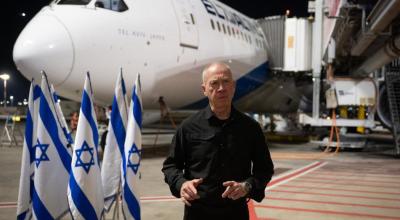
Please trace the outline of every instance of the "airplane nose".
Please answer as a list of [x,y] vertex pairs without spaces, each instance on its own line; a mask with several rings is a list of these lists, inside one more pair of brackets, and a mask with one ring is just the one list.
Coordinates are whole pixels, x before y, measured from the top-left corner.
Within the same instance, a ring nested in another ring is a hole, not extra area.
[[40,79],[40,73],[43,69],[47,74],[49,79],[53,84],[58,85],[65,81],[72,70],[74,59],[74,52],[72,40],[66,28],[57,18],[52,15],[46,14],[42,15],[38,14],[26,26],[19,36],[14,46],[13,53],[13,59],[19,71],[29,80],[35,78],[38,82]]

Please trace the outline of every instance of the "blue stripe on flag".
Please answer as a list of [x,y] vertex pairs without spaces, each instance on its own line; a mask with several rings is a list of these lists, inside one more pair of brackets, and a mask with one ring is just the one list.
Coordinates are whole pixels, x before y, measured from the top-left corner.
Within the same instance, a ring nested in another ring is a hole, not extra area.
[[40,101],[40,108],[39,113],[44,125],[45,125],[46,129],[50,136],[54,144],[62,162],[65,168],[68,172],[69,174],[71,163],[71,157],[70,155],[61,141],[58,134],[58,130],[57,123],[53,116],[53,114],[48,104],[46,99],[42,93],[42,97]]
[[17,216],[17,220],[24,220],[26,216],[28,210],[24,212]]
[[36,100],[38,97],[39,99],[42,93],[40,86],[36,85],[34,86],[33,95],[33,100]]
[[53,96],[53,98],[55,102],[58,102],[58,96],[54,91]]
[[72,172],[71,174],[69,183],[71,192],[71,196],[75,205],[81,214],[85,219],[97,219],[97,216],[95,211],[93,207],[88,199],[77,183],[73,174]]
[[114,96],[113,105],[112,103],[111,120],[112,127],[115,135],[118,146],[119,149],[122,157],[123,167],[125,170],[125,163],[124,150],[124,146],[126,134],[125,128],[123,122],[121,115],[119,111],[119,107],[117,101],[117,97]]
[[32,164],[35,158],[34,150],[32,144],[33,138],[32,140],[33,132],[33,122],[30,109],[28,108],[27,116],[26,120],[25,135],[25,139],[29,153],[30,157],[30,164]]
[[74,142],[70,133],[68,133],[67,129],[64,127],[62,127],[63,132],[65,137],[66,137],[69,144],[73,144]]
[[139,98],[136,93],[134,87],[132,101],[134,102],[133,109],[133,113],[135,120],[141,130],[142,126],[142,109],[141,104]]
[[98,143],[98,132],[96,124],[93,117],[92,116],[92,107],[90,98],[86,91],[84,89],[82,100],[82,104],[81,106],[82,112],[85,116],[89,123],[92,129],[93,137],[96,148],[97,151]]
[[35,188],[33,186],[32,193],[32,199],[33,207],[36,217],[41,220],[45,220],[49,219],[50,220],[54,219],[46,208],[45,206],[40,199],[39,195],[37,193]]
[[136,220],[140,220],[140,206],[137,199],[136,198],[131,191],[127,183],[125,183],[124,186],[124,195],[129,211],[134,218]]

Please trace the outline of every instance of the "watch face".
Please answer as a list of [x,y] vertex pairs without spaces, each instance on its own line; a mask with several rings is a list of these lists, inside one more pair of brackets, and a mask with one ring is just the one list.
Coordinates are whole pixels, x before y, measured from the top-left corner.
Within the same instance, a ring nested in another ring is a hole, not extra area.
[[250,191],[251,187],[251,184],[247,182],[246,181],[246,186]]
[[251,188],[251,184],[247,182],[244,182],[244,185],[243,185],[246,191],[246,192],[250,192]]

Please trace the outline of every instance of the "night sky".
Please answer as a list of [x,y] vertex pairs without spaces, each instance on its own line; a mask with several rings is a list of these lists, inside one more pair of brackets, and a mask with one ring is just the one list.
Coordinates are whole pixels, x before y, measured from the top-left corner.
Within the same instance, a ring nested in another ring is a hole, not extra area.
[[[29,86],[29,81],[27,80],[17,71],[12,59],[12,52],[13,46],[19,34],[31,18],[44,6],[49,4],[50,0],[18,0],[16,1],[12,1],[2,5],[0,9],[1,28],[0,41],[0,74],[5,72],[9,74],[11,78],[7,83],[7,88],[8,96],[13,94],[15,102],[21,101],[28,96]],[[250,1],[242,0],[222,0],[220,1],[253,18],[259,18],[274,15],[283,15],[288,8],[291,12],[291,15],[301,17],[307,16],[307,0],[254,0]],[[0,100],[3,100],[3,81],[0,79]],[[27,14],[23,17],[22,13]]]

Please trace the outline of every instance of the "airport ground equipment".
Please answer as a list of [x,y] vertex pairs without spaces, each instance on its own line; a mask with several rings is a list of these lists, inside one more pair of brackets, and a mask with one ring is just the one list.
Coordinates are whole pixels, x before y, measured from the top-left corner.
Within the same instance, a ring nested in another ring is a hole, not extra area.
[[[387,71],[387,78],[378,76],[377,72],[386,73],[384,65],[400,56],[400,7],[400,0],[386,1],[378,1],[317,0],[309,2],[309,12],[313,14],[309,19],[301,19],[282,16],[271,17],[259,20],[267,40],[268,56],[271,63],[271,68],[281,75],[294,76],[302,74],[310,75],[312,79],[312,111],[307,112],[299,111],[299,122],[303,125],[309,125],[314,128],[335,126],[339,127],[342,146],[358,147],[363,146],[368,132],[376,126],[375,111],[386,112],[387,124],[399,125],[399,103],[400,83],[396,85],[399,72]],[[385,84],[388,90],[390,108],[377,104],[378,100],[386,100],[386,93],[383,99],[379,93],[380,86]],[[396,144],[396,154],[399,155],[399,127],[394,126],[393,133]],[[311,53],[301,49],[305,44],[305,48],[311,49]],[[329,96],[321,97],[327,90]],[[328,106],[334,102],[337,107]],[[393,112],[391,119],[387,112]],[[385,83],[379,83],[383,79]],[[331,115],[335,115],[334,121]]]
[[0,145],[3,146],[14,146],[12,145],[18,146],[23,143],[18,142],[20,138],[23,138],[23,135],[21,131],[16,124],[19,121],[17,117],[19,116],[8,115],[5,121],[5,122],[2,134],[0,138]]

